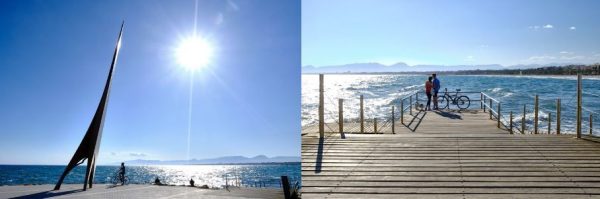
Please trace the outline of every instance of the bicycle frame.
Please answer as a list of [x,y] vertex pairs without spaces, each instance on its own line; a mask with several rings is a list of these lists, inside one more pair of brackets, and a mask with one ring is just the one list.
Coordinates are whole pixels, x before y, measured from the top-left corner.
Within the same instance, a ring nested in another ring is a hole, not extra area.
[[457,101],[459,97],[459,91],[457,90],[454,95],[450,95],[448,92],[447,87],[445,90],[444,96],[449,99],[452,105],[455,105],[459,103]]
[[[444,100],[442,102],[446,101],[445,102],[445,106],[441,108],[449,108],[450,105],[454,105],[458,107],[460,109],[467,109],[470,105],[470,99],[465,95],[460,95],[461,91],[460,89],[456,89],[456,92],[453,94],[449,93],[446,87],[445,92],[441,96]],[[462,99],[465,97],[466,101]],[[466,103],[466,107],[464,106]]]

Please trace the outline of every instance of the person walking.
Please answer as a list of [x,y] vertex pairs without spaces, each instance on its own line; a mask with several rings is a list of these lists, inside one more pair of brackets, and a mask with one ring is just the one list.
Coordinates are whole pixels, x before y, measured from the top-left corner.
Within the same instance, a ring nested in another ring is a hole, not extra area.
[[433,82],[432,80],[433,86],[433,94],[434,110],[438,110],[439,109],[438,104],[438,94],[439,90],[441,87],[439,79],[438,80],[436,73],[432,74]]
[[430,75],[425,83],[425,92],[427,96],[427,103],[425,107],[425,110],[431,110],[431,104],[432,92],[433,84],[432,79],[433,79]]

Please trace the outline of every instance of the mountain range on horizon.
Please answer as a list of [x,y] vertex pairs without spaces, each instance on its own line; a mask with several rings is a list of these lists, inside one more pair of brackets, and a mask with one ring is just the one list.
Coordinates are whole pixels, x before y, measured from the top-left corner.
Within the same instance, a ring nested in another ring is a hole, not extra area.
[[498,64],[476,65],[433,65],[435,64],[412,65],[412,66],[402,62],[390,65],[386,65],[375,62],[368,63],[356,63],[339,65],[319,66],[319,67],[308,65],[302,67],[302,73],[367,73],[390,72],[418,72],[441,71],[452,71],[475,70],[492,70],[515,69],[529,69],[550,66],[582,65],[577,63],[560,63],[538,64],[525,64],[506,66]]
[[[258,155],[253,157],[237,156],[226,156],[214,158],[202,159],[180,160],[146,160],[140,159],[124,161],[125,165],[178,165],[201,164],[245,164],[268,163],[277,163],[296,162],[300,162],[301,158],[297,156],[282,156],[268,157],[264,155]],[[119,162],[112,164],[121,164]]]

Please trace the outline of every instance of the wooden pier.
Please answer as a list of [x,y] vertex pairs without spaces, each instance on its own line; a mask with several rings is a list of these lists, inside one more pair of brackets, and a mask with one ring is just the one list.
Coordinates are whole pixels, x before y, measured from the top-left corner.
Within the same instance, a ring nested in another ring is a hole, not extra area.
[[349,134],[327,133],[321,139],[318,133],[307,132],[302,138],[302,198],[492,198],[589,198],[600,193],[600,143],[579,139],[572,135],[520,134],[509,134],[506,129],[497,128],[497,122],[489,119],[488,115],[480,110],[454,111],[446,111],[415,111],[416,118],[407,114],[403,120],[409,121],[420,117],[418,126],[413,126],[414,131],[400,123],[395,124],[396,134]]

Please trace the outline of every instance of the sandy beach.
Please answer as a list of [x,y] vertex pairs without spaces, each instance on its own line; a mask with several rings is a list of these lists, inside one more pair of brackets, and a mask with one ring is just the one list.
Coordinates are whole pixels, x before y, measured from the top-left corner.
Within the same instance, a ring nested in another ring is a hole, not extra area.
[[0,198],[92,198],[283,198],[283,193],[280,189],[270,188],[232,188],[228,190],[222,189],[203,189],[195,187],[171,186],[159,186],[147,184],[136,184],[121,186],[112,186],[104,184],[96,184],[93,188],[86,191],[82,191],[82,184],[66,184],[58,191],[52,191],[54,185],[30,185],[0,186]]

